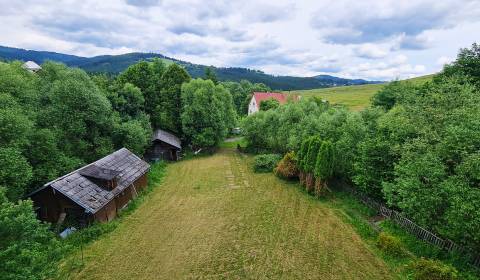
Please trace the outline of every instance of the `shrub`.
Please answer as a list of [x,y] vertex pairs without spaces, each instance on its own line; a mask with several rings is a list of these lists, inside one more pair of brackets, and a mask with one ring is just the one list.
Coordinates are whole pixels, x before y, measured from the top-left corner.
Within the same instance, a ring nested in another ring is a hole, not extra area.
[[458,271],[453,267],[440,261],[421,258],[415,262],[411,265],[414,271],[414,280],[453,280],[458,279]]
[[383,233],[380,233],[377,239],[377,245],[381,250],[390,255],[398,257],[406,256],[406,252],[402,245],[401,241],[397,238],[387,233],[381,232]]
[[299,172],[297,165],[297,159],[295,154],[296,153],[292,151],[287,153],[286,153],[282,160],[279,162],[277,166],[274,170],[275,175],[276,175],[283,178],[291,179],[297,177]]
[[281,155],[275,154],[261,154],[263,155],[259,155],[255,156],[254,163],[254,171],[257,172],[272,172],[273,170],[277,165],[277,164],[281,159]]

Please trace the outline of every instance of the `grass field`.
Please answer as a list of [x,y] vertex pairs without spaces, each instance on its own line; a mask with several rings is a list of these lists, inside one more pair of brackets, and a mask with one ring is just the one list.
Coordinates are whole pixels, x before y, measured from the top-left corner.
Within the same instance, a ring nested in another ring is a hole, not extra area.
[[[368,106],[370,102],[371,97],[382,88],[383,88],[385,84],[367,84],[369,85],[346,86],[326,88],[307,90],[291,91],[292,94],[298,94],[305,97],[315,96],[327,100],[332,104],[339,104],[344,105],[355,111],[359,111]],[[434,75],[429,75],[406,80],[416,84],[421,84],[431,80]]]
[[[391,271],[371,246],[363,241],[350,224],[345,221],[346,214],[327,201],[318,200],[299,190],[296,183],[288,183],[270,174],[256,174],[251,171],[252,158],[238,154],[231,149],[223,149],[215,155],[182,161],[168,165],[162,184],[154,190],[138,209],[122,221],[115,230],[85,248],[85,264],[65,277],[71,279],[281,279],[395,279]],[[79,258],[79,251],[65,261]]]

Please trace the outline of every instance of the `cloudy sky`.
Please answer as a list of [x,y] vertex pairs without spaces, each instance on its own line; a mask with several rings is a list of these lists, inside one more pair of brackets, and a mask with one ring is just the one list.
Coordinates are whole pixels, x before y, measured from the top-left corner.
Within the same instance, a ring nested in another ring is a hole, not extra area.
[[104,54],[118,54],[136,51],[161,53],[175,58],[208,65],[244,67],[259,69],[271,74],[305,76],[328,74],[342,77],[387,80],[417,76],[435,72],[441,69],[442,65],[454,59],[459,48],[469,46],[475,41],[480,42],[480,0],[334,0],[291,1],[287,0],[268,1],[248,0],[235,1],[169,0],[110,0],[94,1],[26,0],[20,1],[0,0],[0,45],[30,49],[53,51],[84,56],[92,56]]

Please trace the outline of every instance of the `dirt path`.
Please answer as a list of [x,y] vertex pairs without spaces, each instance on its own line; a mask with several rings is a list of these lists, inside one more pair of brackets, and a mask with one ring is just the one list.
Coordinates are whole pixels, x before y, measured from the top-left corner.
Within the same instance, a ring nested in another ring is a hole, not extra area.
[[251,170],[251,158],[240,155],[231,150],[225,150],[213,156],[183,161],[169,165],[165,180],[136,211],[125,219],[115,231],[87,247],[85,251],[86,265],[70,279],[282,279],[393,279],[384,263],[374,256],[350,226],[346,224],[325,204],[304,194],[292,183],[286,183],[269,174],[254,174]]

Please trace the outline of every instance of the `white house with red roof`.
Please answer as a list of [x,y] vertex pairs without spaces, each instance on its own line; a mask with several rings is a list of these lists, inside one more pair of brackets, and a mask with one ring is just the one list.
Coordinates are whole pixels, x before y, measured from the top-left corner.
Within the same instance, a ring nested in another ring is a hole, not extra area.
[[[274,99],[278,101],[281,105],[287,103],[289,95],[283,93],[265,92],[254,92],[251,100],[248,107],[248,115],[250,115],[260,110],[260,103],[263,101],[270,99]],[[297,100],[298,98],[297,96],[293,96],[293,100]]]

